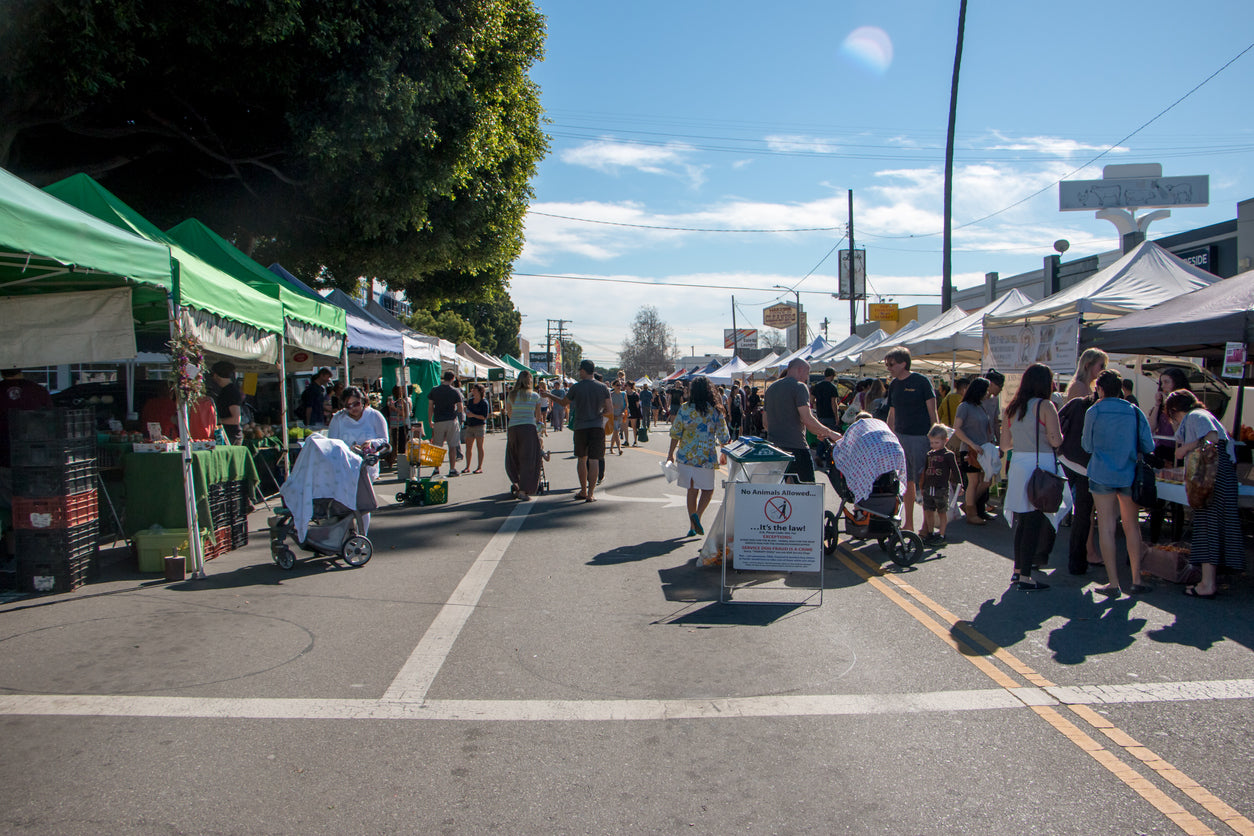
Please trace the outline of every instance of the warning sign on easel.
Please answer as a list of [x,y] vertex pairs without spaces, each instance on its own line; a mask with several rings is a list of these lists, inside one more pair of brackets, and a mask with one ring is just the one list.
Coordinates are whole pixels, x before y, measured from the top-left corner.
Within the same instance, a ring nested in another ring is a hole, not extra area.
[[734,536],[735,550],[734,564],[737,569],[782,572],[819,572],[822,567],[822,548],[824,497],[823,486],[818,484],[772,484],[736,483]]

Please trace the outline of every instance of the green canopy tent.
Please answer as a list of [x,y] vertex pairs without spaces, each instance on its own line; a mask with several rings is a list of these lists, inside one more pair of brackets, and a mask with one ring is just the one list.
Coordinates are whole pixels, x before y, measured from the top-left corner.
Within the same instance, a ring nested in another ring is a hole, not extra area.
[[86,174],[76,174],[45,188],[49,194],[110,224],[154,242],[168,246],[177,267],[177,294],[172,303],[181,309],[182,325],[200,340],[206,351],[239,360],[278,364],[279,336],[284,330],[283,309],[278,299],[265,295],[197,257]]
[[546,378],[555,377],[555,375],[537,371],[525,365],[518,359],[508,354],[504,354],[499,358],[505,363],[512,367],[517,371],[525,371],[531,373],[534,378]]
[[[343,363],[345,376],[348,372],[345,352],[346,318],[344,310],[323,299],[315,299],[282,283],[276,274],[263,267],[196,219],[189,219],[168,231],[169,236],[198,258],[263,294],[280,302],[283,314],[282,346],[278,359],[280,388],[279,409],[283,440],[288,438],[288,407],[287,374],[294,369],[312,369],[328,363]],[[279,459],[280,467],[286,467],[286,443]]]
[[[0,169],[0,318],[11,327],[0,330],[0,366],[7,368],[52,365],[76,361],[124,361],[136,357],[136,328],[169,335],[172,315],[177,316],[181,274],[168,245],[146,240],[75,208]],[[180,433],[184,451],[184,503],[190,531],[198,530],[186,407],[179,409]],[[203,575],[203,554],[199,538],[193,537],[188,540],[198,573]]]

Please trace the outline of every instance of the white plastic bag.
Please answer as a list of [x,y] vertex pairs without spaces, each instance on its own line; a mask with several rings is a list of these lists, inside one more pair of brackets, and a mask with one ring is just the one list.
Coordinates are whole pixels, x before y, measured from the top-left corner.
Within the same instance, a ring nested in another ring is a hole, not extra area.
[[668,483],[673,484],[677,481],[678,475],[677,466],[673,461],[668,460],[661,463],[661,469]]

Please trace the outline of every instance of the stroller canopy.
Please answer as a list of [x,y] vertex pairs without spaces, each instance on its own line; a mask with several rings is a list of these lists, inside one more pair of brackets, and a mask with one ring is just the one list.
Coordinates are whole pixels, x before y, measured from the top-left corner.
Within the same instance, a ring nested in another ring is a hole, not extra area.
[[350,509],[363,512],[373,510],[377,505],[369,480],[362,481],[363,461],[342,441],[313,434],[307,438],[289,476],[280,490],[286,507],[291,511],[298,538],[304,541],[313,512],[314,499],[334,499]]
[[862,502],[871,494],[874,483],[883,474],[895,471],[899,479],[899,486],[903,491],[907,480],[907,469],[904,451],[896,436],[885,422],[875,419],[864,418],[853,423],[841,439],[835,442],[832,456],[835,467],[845,478],[846,484],[854,492],[856,502]]

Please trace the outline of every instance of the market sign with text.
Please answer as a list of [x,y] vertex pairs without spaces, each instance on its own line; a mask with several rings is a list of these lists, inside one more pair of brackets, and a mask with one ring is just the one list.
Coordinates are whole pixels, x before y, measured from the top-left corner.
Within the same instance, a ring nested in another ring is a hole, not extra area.
[[758,349],[758,331],[755,329],[724,329],[724,347],[738,349]]
[[868,319],[872,321],[886,322],[887,321],[897,321],[899,317],[899,305],[896,303],[873,303],[868,305]]
[[763,326],[782,329],[794,326],[797,320],[797,309],[793,304],[779,303],[763,310]]

